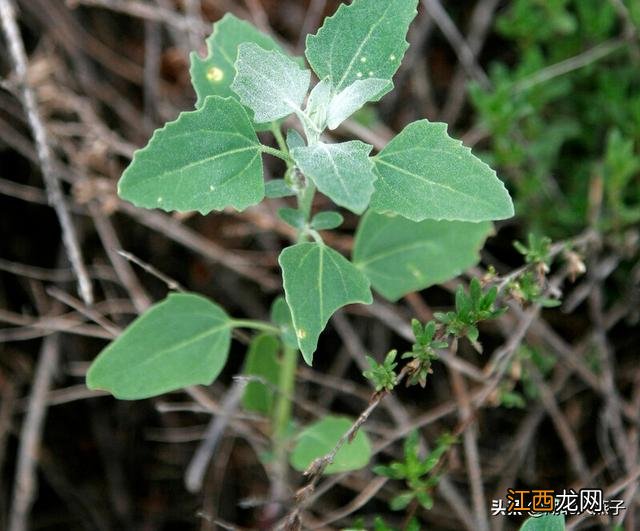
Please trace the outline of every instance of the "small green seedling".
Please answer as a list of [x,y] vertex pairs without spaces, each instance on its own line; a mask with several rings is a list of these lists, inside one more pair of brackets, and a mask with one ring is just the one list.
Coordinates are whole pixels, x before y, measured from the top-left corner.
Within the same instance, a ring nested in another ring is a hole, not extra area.
[[446,326],[447,333],[456,337],[466,337],[473,343],[477,342],[479,335],[477,324],[482,321],[497,318],[505,312],[506,308],[495,309],[494,305],[499,291],[495,286],[484,292],[478,279],[474,278],[470,284],[470,293],[466,294],[462,285],[457,288],[455,296],[455,311],[435,314],[435,319]]
[[[369,102],[377,102],[394,87],[392,81],[407,49],[406,33],[417,12],[418,0],[357,0],[341,6],[306,43],[305,58],[290,57],[280,44],[248,23],[228,14],[214,25],[206,57],[191,55],[191,80],[197,95],[195,110],[186,112],[154,133],[147,146],[136,152],[118,184],[119,197],[143,208],[206,214],[230,208],[240,212],[268,198],[296,198],[297,204],[280,210],[278,215],[297,232],[295,242],[281,251],[279,258],[285,297],[274,304],[272,323],[231,318],[220,306],[196,294],[173,294],[140,316],[94,360],[86,378],[90,389],[103,389],[122,399],[140,399],[197,384],[210,384],[225,367],[234,328],[250,328],[271,334],[279,341],[282,354],[267,367],[252,362],[247,366],[274,383],[281,389],[279,400],[290,400],[298,349],[307,363],[311,365],[321,332],[334,312],[349,303],[371,304],[373,289],[392,302],[404,295],[450,279],[477,262],[479,249],[492,230],[491,221],[512,217],[514,209],[509,194],[492,169],[472,154],[470,149],[448,136],[446,124],[422,120],[409,124],[379,152],[359,139],[335,143],[328,134]],[[362,216],[356,232],[353,256],[348,258],[324,242],[321,232],[338,228],[344,219],[335,209],[313,214],[313,199],[318,191],[351,215]],[[486,299],[460,298],[461,306],[449,325],[472,336],[478,312],[491,311]],[[286,433],[291,407],[270,403],[277,433]],[[266,154],[282,161],[282,177],[264,182],[263,158]],[[262,143],[256,132],[271,132],[274,144]],[[273,355],[272,341],[262,339],[259,348],[267,348]],[[388,388],[392,381],[381,379],[375,385]],[[296,125],[283,132],[283,120]],[[257,397],[255,384],[249,393]],[[314,74],[319,81],[311,88]]]
[[419,456],[419,440],[417,431],[413,431],[404,441],[404,461],[393,461],[388,465],[381,465],[374,467],[374,473],[396,480],[401,480],[406,483],[407,489],[396,496],[390,501],[391,510],[404,510],[414,499],[427,510],[431,509],[433,505],[432,491],[438,483],[439,479],[438,475],[433,472],[443,456],[453,444],[457,442],[456,438],[448,434],[442,435],[438,440],[436,447],[423,460]]

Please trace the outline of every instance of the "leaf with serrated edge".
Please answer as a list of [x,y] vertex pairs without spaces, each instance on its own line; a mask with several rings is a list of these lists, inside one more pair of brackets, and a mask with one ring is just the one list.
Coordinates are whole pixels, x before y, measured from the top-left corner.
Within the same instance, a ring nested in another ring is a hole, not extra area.
[[[213,31],[206,41],[207,47],[207,55],[203,59],[195,52],[190,53],[190,69],[191,81],[197,96],[196,108],[200,108],[204,103],[205,98],[212,95],[237,98],[236,94],[231,89],[231,84],[236,74],[235,65],[239,45],[246,42],[252,42],[267,50],[276,50],[284,53],[284,51],[274,39],[258,30],[255,26],[230,14],[226,14],[223,18],[213,24]],[[254,125],[259,130],[268,129],[270,124]],[[253,120],[253,112],[247,108],[249,116]]]
[[414,222],[399,216],[388,216],[369,211],[360,221],[356,234],[353,255],[353,262],[370,280],[373,288],[390,301],[395,301],[405,295],[451,279],[477,263],[479,259],[479,251],[488,235],[493,231],[491,222],[471,223],[467,222],[426,220],[421,222]]
[[312,180],[321,192],[329,197],[337,204],[359,214],[365,210],[374,191],[374,182],[376,177],[373,171],[373,164],[369,156],[373,146],[359,141],[350,141],[345,143],[327,144],[320,142],[309,146],[293,149],[292,155],[297,165],[304,175]]
[[[334,15],[326,19],[322,27],[316,34],[307,36],[305,56],[320,80],[329,77],[336,92],[340,92],[357,80],[373,77],[390,81],[400,65],[408,45],[406,38],[409,25],[416,15],[418,0],[354,0],[350,5],[342,4]],[[388,89],[376,95],[378,99],[393,86],[389,84]]]
[[181,113],[177,120],[166,124],[163,128],[156,130],[147,146],[137,151],[118,184],[118,193],[120,197],[140,207],[149,208],[159,208],[166,211],[198,211],[203,214],[230,206],[240,211],[261,201],[264,196],[263,170],[260,146],[255,132],[243,107],[234,99],[209,96],[202,108],[196,111]]
[[335,129],[346,119],[361,108],[367,102],[371,100],[384,89],[389,86],[390,82],[383,79],[375,79],[371,78],[355,82],[333,97],[329,105],[327,115],[327,125],[331,130]]
[[306,362],[311,365],[318,338],[333,313],[347,304],[356,303],[370,304],[372,300],[368,279],[358,269],[339,253],[323,244],[317,243],[301,243],[287,248],[280,254],[279,261],[282,271],[286,300],[290,310],[300,349]]
[[253,43],[244,43],[239,46],[238,55],[235,66],[237,72],[231,88],[239,97],[242,103],[254,111],[255,121],[260,122],[268,122],[277,120],[300,110],[310,83],[310,71],[299,67],[297,63],[285,55],[277,51],[268,51]]
[[197,384],[209,385],[220,373],[226,362],[230,345],[232,322],[225,312],[217,305],[198,295],[183,293],[170,295],[167,299],[153,306],[133,322],[117,339],[104,349],[94,361],[87,374],[87,386],[91,389],[107,390],[119,399],[142,399]]
[[459,141],[448,136],[446,124],[422,120],[410,124],[387,145],[374,159],[378,179],[375,183],[375,192],[371,201],[371,208],[379,212],[395,213],[417,222],[425,219],[471,221],[501,220],[513,216],[513,204],[504,184],[498,179],[494,170],[472,154],[471,150]]
[[[290,458],[291,465],[298,471],[304,471],[311,463],[315,459],[322,457],[332,451],[341,437],[351,428],[353,421],[346,417],[326,416],[303,430],[296,438],[296,442]],[[333,462],[326,467],[324,474],[332,474],[360,469],[366,466],[370,459],[372,451],[370,442],[365,432],[361,428],[356,434],[353,441],[347,442],[336,454]]]

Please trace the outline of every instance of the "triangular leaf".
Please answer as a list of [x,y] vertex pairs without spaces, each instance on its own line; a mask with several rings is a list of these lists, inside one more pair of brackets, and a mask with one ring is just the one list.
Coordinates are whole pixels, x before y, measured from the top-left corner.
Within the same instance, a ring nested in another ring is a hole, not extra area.
[[310,71],[299,67],[297,63],[285,55],[277,51],[268,51],[253,43],[244,43],[239,46],[238,55],[235,66],[237,72],[231,88],[239,97],[242,103],[254,111],[255,121],[260,123],[274,121],[300,110],[310,83]]
[[[280,370],[278,355],[280,348],[280,343],[276,337],[268,334],[262,334],[255,337],[251,343],[247,354],[243,374],[250,376],[257,376],[277,387]],[[243,398],[243,405],[245,409],[267,415],[271,413],[274,392],[272,388],[261,382],[248,382]]]
[[474,223],[426,220],[421,222],[414,222],[399,216],[387,216],[370,211],[361,219],[356,235],[353,256],[353,263],[366,274],[375,289],[390,301],[394,301],[407,294],[449,280],[475,264],[479,259],[478,251],[492,230],[492,224],[488,222]]
[[220,373],[226,362],[230,345],[232,322],[224,311],[218,306],[197,294],[172,294],[162,302],[153,306],[131,324],[117,339],[104,349],[94,361],[87,374],[87,386],[91,389],[107,390],[119,399],[141,399],[197,384],[210,384]]
[[[230,14],[226,14],[223,18],[214,23],[212,33],[206,40],[208,52],[206,58],[201,58],[195,51],[190,54],[191,68],[190,66],[191,81],[197,96],[196,108],[200,108],[204,103],[206,97],[213,95],[224,97],[233,97],[237,99],[237,95],[231,90],[231,84],[236,75],[235,66],[239,45],[246,42],[252,42],[267,50],[276,50],[284,53],[284,51],[274,39],[258,30],[255,26]],[[256,127],[260,130],[268,129],[269,125]],[[251,119],[253,119],[253,112],[247,109]]]
[[[322,457],[332,451],[339,440],[350,428],[353,422],[345,417],[327,416],[304,429],[298,436],[290,460],[291,464],[296,470],[303,471],[310,465],[313,460]],[[345,443],[337,453],[333,461],[325,470],[324,474],[332,474],[360,469],[366,466],[370,459],[372,451],[370,441],[361,428],[352,441]]]
[[333,97],[329,105],[327,116],[327,125],[331,130],[335,129],[346,119],[361,108],[366,102],[375,99],[376,95],[386,91],[391,84],[388,80],[382,79],[372,78],[357,81],[352,84]]
[[470,149],[446,134],[447,124],[422,120],[410,124],[387,145],[374,159],[378,179],[375,184],[376,191],[370,204],[375,211],[396,213],[415,221],[426,219],[472,221],[500,220],[513,216],[513,204],[507,191],[492,169],[472,154]]
[[159,208],[166,211],[198,211],[204,214],[230,206],[242,210],[261,201],[264,196],[263,170],[260,147],[255,131],[243,107],[235,99],[210,96],[199,110],[181,113],[177,120],[156,131],[146,147],[137,151],[118,184],[118,194],[124,199],[144,208]]
[[[359,79],[373,77],[390,81],[400,65],[408,45],[406,38],[409,25],[415,16],[418,0],[354,0],[350,5],[341,4],[336,13],[327,19],[316,35],[308,35],[306,43],[306,57],[320,80],[329,77],[336,93],[341,91]],[[380,98],[385,92],[376,95]],[[391,83],[387,90],[391,89]]]
[[336,251],[320,243],[302,243],[287,248],[280,254],[279,261],[282,270],[286,300],[290,310],[299,345],[306,362],[311,365],[318,338],[333,313],[343,306],[352,303],[360,303],[371,304],[372,298],[368,280],[357,268]]
[[373,184],[376,177],[373,171],[373,165],[369,156],[372,146],[359,141],[351,141],[337,144],[328,144],[320,142],[309,146],[294,149],[292,154],[296,163],[304,175],[312,180],[321,192],[328,196],[337,204],[359,214],[363,212],[367,207],[374,190]]

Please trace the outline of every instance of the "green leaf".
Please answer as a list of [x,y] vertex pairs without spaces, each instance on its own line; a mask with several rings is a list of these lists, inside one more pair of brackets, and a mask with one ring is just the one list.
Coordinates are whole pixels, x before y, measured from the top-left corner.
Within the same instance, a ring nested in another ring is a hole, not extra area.
[[565,531],[565,521],[563,515],[558,515],[548,514],[537,517],[531,517],[524,522],[519,531]]
[[433,507],[433,499],[430,494],[425,491],[416,491],[416,497],[423,508],[430,511]]
[[277,213],[279,218],[289,225],[294,228],[299,229],[303,228],[306,222],[305,220],[305,216],[300,210],[288,207],[284,207],[279,209]]
[[278,198],[287,197],[295,195],[295,192],[289,187],[284,179],[273,179],[265,183],[265,196],[269,198]]
[[415,221],[421,221],[425,219],[471,221],[472,222],[510,218],[514,214],[512,202],[507,191],[492,169],[472,154],[471,150],[447,135],[446,124],[423,120],[410,124],[385,147],[374,159],[378,179],[375,185],[376,191],[372,199],[371,206],[375,211],[396,213]]
[[353,255],[353,262],[370,280],[374,289],[391,301],[395,301],[407,294],[449,280],[475,264],[479,259],[478,253],[486,238],[493,231],[491,222],[472,223],[452,221],[439,221],[427,220],[419,222],[410,221],[400,216],[389,216],[370,211],[361,218],[356,234]]
[[315,243],[301,243],[284,249],[279,258],[279,262],[282,269],[285,294],[287,303],[290,309],[299,346],[307,363],[311,365],[318,338],[333,313],[343,306],[353,303],[371,304],[372,298],[368,280],[359,270],[339,253],[323,244]]
[[275,323],[280,328],[282,341],[288,346],[295,348],[299,347],[291,316],[291,312],[283,296],[278,296],[274,301],[271,308],[271,321]]
[[343,216],[337,212],[329,211],[321,212],[315,215],[312,220],[310,225],[312,229],[319,230],[331,230],[336,228],[340,226],[344,221]]
[[327,111],[327,124],[330,129],[335,129],[346,119],[361,108],[366,102],[374,99],[378,94],[387,92],[392,85],[389,81],[384,79],[371,78],[357,81],[350,85],[332,98]]
[[[406,38],[409,25],[416,15],[417,0],[354,0],[350,5],[342,4],[334,15],[326,19],[322,27],[316,34],[307,36],[305,56],[320,80],[329,77],[335,92],[339,92],[360,79],[373,77],[390,81],[400,65],[408,45]],[[376,97],[384,95],[384,91]],[[391,84],[386,90],[390,90]]]
[[359,141],[350,141],[337,144],[326,144],[321,142],[305,147],[293,149],[292,154],[296,163],[304,175],[312,180],[320,191],[332,199],[336,204],[344,207],[358,214],[362,213],[366,208],[374,191],[375,174],[373,172],[373,165],[369,156],[372,146]]
[[411,491],[405,491],[393,498],[390,503],[390,509],[396,511],[405,509],[414,498],[414,493]]
[[[238,48],[241,43],[252,42],[267,50],[284,51],[276,41],[269,36],[261,32],[251,24],[231,14],[227,14],[213,25],[213,31],[206,41],[208,52],[206,58],[201,58],[195,51],[190,54],[191,68],[190,66],[191,81],[197,95],[196,108],[200,108],[204,103],[206,97],[212,95],[237,98],[236,94],[231,90],[231,84],[236,75],[235,62],[238,52]],[[250,110],[246,109],[252,119],[254,114]],[[264,126],[257,129],[265,129]]]
[[232,322],[224,311],[217,305],[197,294],[172,294],[162,302],[153,306],[137,319],[114,341],[102,351],[92,364],[87,374],[87,387],[94,390],[107,390],[117,398],[130,400],[146,398],[196,384],[208,385],[219,375],[226,362],[230,345]]
[[302,147],[306,145],[304,139],[300,133],[294,129],[288,129],[286,137],[286,144],[290,151],[298,147]]
[[[332,96],[332,89],[329,79],[323,79],[314,87],[309,96],[304,115],[301,118],[305,128],[308,138],[314,139],[314,144],[320,132],[324,130],[326,126],[327,117],[327,113]],[[307,124],[308,120],[312,124]]]
[[260,145],[253,127],[243,107],[235,99],[210,96],[199,110],[181,113],[177,120],[156,131],[146,147],[137,151],[118,184],[118,194],[124,199],[144,208],[159,208],[166,211],[198,211],[203,214],[230,206],[242,210],[261,201],[264,196],[263,172]]
[[[297,438],[296,443],[290,458],[291,465],[297,470],[304,471],[314,459],[322,457],[332,451],[338,441],[351,427],[352,421],[345,417],[327,416],[304,429]],[[325,469],[325,474],[332,474],[355,470],[365,467],[368,463],[371,455],[371,445],[365,433],[360,428],[352,442],[346,442],[337,453],[333,462]]]
[[[277,387],[280,369],[278,357],[280,343],[276,337],[268,334],[262,334],[255,337],[251,343],[246,358],[244,370],[244,375],[258,376]],[[260,382],[248,382],[243,398],[243,405],[245,409],[268,415],[272,411],[274,390]]]
[[297,63],[279,51],[268,51],[253,43],[244,43],[239,46],[238,56],[235,65],[237,72],[231,88],[239,97],[242,103],[254,111],[256,121],[260,123],[275,121],[299,110],[305,98],[310,81],[310,71],[299,67]]

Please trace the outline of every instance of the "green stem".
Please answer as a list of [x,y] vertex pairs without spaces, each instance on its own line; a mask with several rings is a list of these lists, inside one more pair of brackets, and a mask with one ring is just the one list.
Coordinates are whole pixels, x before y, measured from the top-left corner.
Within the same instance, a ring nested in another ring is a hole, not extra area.
[[268,332],[280,335],[281,331],[278,327],[266,322],[246,319],[237,319],[232,321],[232,326],[236,328],[245,328]]
[[271,126],[271,130],[274,136],[281,151],[289,155],[289,150],[281,130],[279,124],[276,122],[272,122]]
[[276,454],[284,455],[286,451],[286,445],[284,444],[291,418],[292,408],[292,397],[294,390],[298,356],[298,350],[289,346],[285,345],[283,350],[282,363],[280,370],[278,385],[279,392],[274,412],[274,438],[276,446]]
[[[311,215],[311,209],[316,190],[315,185],[309,180],[307,180],[307,185],[298,195],[298,208],[303,213],[305,222],[307,224],[309,223]],[[298,233],[298,243],[306,242],[308,233],[301,229]]]
[[293,160],[289,154],[283,151],[267,146],[261,143],[259,149],[264,153],[266,153],[281,159],[288,163],[293,163]]

